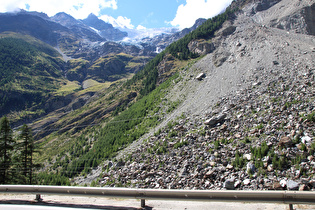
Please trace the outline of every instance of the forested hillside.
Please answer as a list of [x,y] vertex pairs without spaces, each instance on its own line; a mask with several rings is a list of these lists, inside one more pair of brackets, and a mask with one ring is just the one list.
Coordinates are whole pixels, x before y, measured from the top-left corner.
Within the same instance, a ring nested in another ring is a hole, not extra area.
[[58,52],[48,45],[38,41],[34,45],[22,38],[6,37],[0,38],[0,63],[1,73],[0,81],[1,99],[0,110],[1,116],[13,111],[25,111],[34,112],[35,115],[40,115],[41,112],[44,112],[43,107],[43,103],[49,96],[51,94],[59,88],[61,84],[65,82],[62,71],[65,63],[62,61]]

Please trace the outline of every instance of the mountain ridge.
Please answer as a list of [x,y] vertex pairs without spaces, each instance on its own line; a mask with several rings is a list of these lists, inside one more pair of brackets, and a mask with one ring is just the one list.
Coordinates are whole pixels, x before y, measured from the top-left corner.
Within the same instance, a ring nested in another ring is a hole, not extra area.
[[87,25],[94,28],[94,29],[98,30],[98,33],[103,37],[113,41],[118,41],[128,36],[128,34],[127,32],[123,32],[118,29],[114,28],[112,25],[101,20],[95,15],[91,13],[86,19],[82,20],[81,21]]

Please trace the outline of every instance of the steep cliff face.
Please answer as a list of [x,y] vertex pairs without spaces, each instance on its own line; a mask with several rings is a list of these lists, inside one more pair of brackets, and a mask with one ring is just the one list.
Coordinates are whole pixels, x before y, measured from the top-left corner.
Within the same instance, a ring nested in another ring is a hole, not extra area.
[[315,35],[315,3],[313,3],[309,6],[304,8],[302,12],[303,14],[303,16],[307,25],[307,30],[308,34],[313,35]]
[[[305,34],[314,35],[315,17],[314,12],[315,8],[314,1],[310,0],[300,1],[291,1],[289,2],[285,0],[279,1],[269,1],[265,0],[258,3],[247,4],[244,11],[249,15],[253,15],[256,21],[262,24],[297,33],[301,33]],[[263,13],[259,13],[260,9],[262,11],[269,7],[267,6],[272,6],[267,11]],[[285,5],[290,4],[291,6]]]
[[315,23],[314,17],[315,17],[314,13],[315,11],[315,6],[313,3],[313,5],[305,7],[297,11],[293,14],[283,17],[279,19],[275,19],[271,21],[270,26],[289,31],[293,31],[297,33],[301,33],[306,34],[315,35],[314,25]]

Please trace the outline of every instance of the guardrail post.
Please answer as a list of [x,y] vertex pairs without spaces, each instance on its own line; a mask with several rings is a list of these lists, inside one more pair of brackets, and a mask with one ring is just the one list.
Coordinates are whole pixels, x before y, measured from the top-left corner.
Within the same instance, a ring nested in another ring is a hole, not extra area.
[[40,194],[36,194],[36,196],[35,200],[39,202],[42,201],[41,195]]
[[141,207],[144,208],[145,206],[145,199],[141,199]]
[[289,204],[289,210],[295,210],[293,208],[293,204]]

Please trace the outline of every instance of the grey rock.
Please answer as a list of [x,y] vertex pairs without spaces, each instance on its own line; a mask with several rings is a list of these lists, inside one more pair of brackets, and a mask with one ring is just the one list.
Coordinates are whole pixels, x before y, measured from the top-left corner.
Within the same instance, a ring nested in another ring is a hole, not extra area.
[[310,187],[308,185],[304,184],[303,184],[299,186],[299,191],[309,191],[310,189]]
[[221,52],[217,51],[219,52],[214,53],[213,58],[213,62],[216,67],[220,67],[229,57],[231,54],[229,52],[223,51],[225,52]]
[[263,11],[268,9],[280,1],[282,0],[263,0],[261,1],[260,1],[256,4],[255,5],[252,9],[252,11],[255,15],[255,13]]
[[273,61],[274,66],[275,65],[279,65],[279,62],[277,61]]
[[255,172],[256,168],[254,164],[250,162],[248,164],[247,162],[246,171],[248,173],[253,174]]
[[230,26],[226,27],[226,28],[222,30],[222,36],[226,36],[230,35],[234,33],[236,29],[236,26]]
[[197,75],[196,79],[200,81],[204,79],[203,78],[207,77],[206,76],[205,73],[201,73]]
[[227,189],[228,190],[234,190],[235,189],[234,184],[235,184],[235,180],[233,179],[229,179],[225,181],[223,185],[223,187]]
[[222,123],[225,119],[227,115],[225,114],[227,113],[222,113],[209,119],[204,122],[205,125],[213,126],[219,123]]
[[113,166],[113,162],[111,161],[109,161],[107,165],[103,166],[108,169],[112,167]]
[[205,55],[210,53],[214,51],[215,49],[215,47],[213,43],[206,42],[205,40],[192,40],[188,45],[188,49],[192,52],[201,55]]
[[251,182],[251,180],[249,179],[245,179],[243,182],[244,185],[249,185]]
[[237,180],[234,184],[234,188],[237,188],[241,186],[242,182],[239,180]]
[[116,167],[121,167],[125,166],[125,162],[121,161],[119,161],[116,163]]
[[296,182],[292,180],[288,180],[287,183],[287,189],[290,190],[298,190],[299,188],[299,183]]

